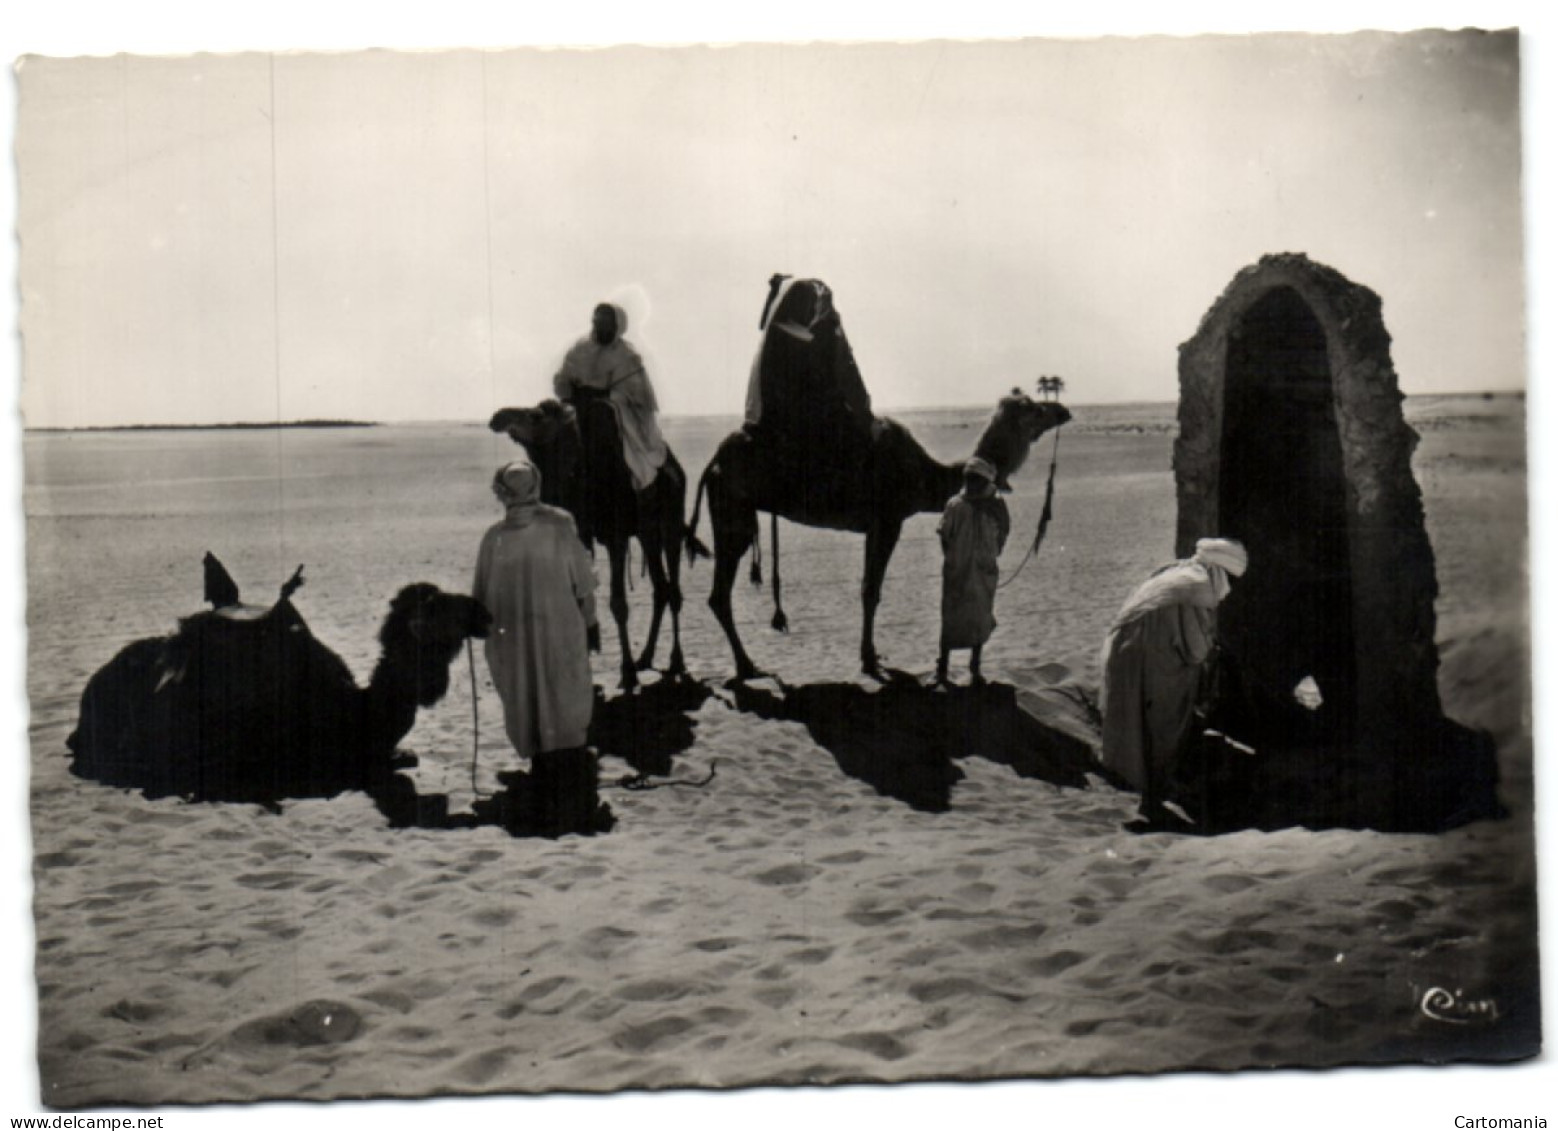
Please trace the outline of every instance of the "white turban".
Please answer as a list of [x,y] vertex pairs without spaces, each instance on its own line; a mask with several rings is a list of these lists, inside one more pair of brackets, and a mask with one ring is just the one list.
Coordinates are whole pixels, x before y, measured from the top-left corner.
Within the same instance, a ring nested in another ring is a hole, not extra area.
[[540,472],[527,459],[516,459],[499,468],[494,478],[494,482],[504,495],[504,501],[507,506],[529,505],[539,501],[541,482]]
[[1248,563],[1248,555],[1243,545],[1236,540],[1217,538],[1203,538],[1196,543],[1194,560],[1206,566],[1217,566],[1236,578],[1245,574]]
[[964,466],[965,473],[978,475],[988,481],[994,482],[996,475],[995,467],[988,461],[980,457],[976,456],[967,460]]

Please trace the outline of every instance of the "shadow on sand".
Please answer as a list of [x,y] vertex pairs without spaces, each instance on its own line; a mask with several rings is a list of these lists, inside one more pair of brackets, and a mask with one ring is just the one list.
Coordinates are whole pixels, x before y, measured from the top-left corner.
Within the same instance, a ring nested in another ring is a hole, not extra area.
[[931,813],[949,811],[953,786],[964,776],[954,761],[975,756],[1010,767],[1021,776],[1071,788],[1087,788],[1087,773],[1097,772],[1090,747],[1078,738],[1044,724],[1020,704],[1018,688],[996,682],[977,687],[928,688],[908,673],[893,672],[886,683],[873,687],[849,683],[827,683],[772,689],[740,683],[730,685],[737,708],[765,719],[801,722],[818,744],[828,750],[844,773],[915,809]]
[[1447,719],[1429,719],[1385,744],[1370,744],[1329,734],[1323,722],[1295,718],[1291,713],[1276,725],[1243,727],[1235,731],[1252,751],[1233,746],[1214,730],[1190,743],[1176,768],[1170,792],[1197,821],[1193,834],[1212,835],[1249,829],[1370,829],[1381,832],[1436,834],[1477,821],[1508,817],[1508,812],[1498,799],[1497,754],[1490,736]]
[[[597,690],[589,749],[538,755],[530,759],[528,770],[514,770],[498,774],[502,790],[476,801],[470,813],[450,813],[446,794],[419,794],[409,777],[396,773],[385,788],[372,792],[376,804],[394,827],[443,830],[497,825],[515,837],[554,837],[571,833],[588,835],[610,831],[616,821],[608,805],[599,801],[599,757],[608,755],[620,758],[635,770],[639,781],[671,775],[674,756],[692,746],[696,729],[691,717],[712,694],[705,684],[686,677],[661,679],[629,693],[605,697]],[[400,767],[415,765],[414,756],[401,756]]]
[[614,756],[625,761],[641,775],[664,776],[671,774],[673,756],[688,749],[694,741],[696,727],[691,718],[712,695],[710,688],[702,682],[688,677],[663,677],[659,681],[644,685],[631,694],[620,694],[607,698],[597,695],[590,735],[591,745],[602,755]]

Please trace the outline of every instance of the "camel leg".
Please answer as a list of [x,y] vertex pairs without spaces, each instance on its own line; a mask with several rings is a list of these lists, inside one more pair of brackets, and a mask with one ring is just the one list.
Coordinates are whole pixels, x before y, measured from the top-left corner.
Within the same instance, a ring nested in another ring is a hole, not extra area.
[[677,505],[668,517],[675,518],[674,526],[665,532],[664,542],[665,548],[664,558],[666,587],[666,602],[671,615],[672,647],[670,659],[666,674],[673,676],[685,676],[687,669],[680,642],[679,619],[683,598],[679,581],[681,558],[682,498],[677,498]]
[[686,670],[679,639],[679,616],[682,600],[679,584],[680,561],[684,526],[685,482],[680,467],[672,461],[668,463],[648,495],[640,494],[639,537],[651,582],[653,597],[652,616],[644,648],[637,661],[637,671],[651,670],[664,614],[668,607],[671,613],[673,645],[667,675],[682,675]]
[[885,571],[901,534],[901,521],[893,524],[873,524],[867,533],[865,566],[861,592],[863,611],[863,623],[861,643],[862,672],[877,678],[881,676],[879,659],[874,643],[874,618],[879,604]]
[[779,534],[779,515],[771,514],[772,584],[775,609],[771,623],[774,630],[783,633],[789,632],[787,618],[782,608],[781,597],[782,584],[780,573]]
[[669,607],[672,613],[673,648],[668,674],[678,674],[685,670],[680,651],[677,617],[680,605],[680,595],[674,579],[680,557],[675,540],[664,546],[656,536],[646,540],[641,536],[646,565],[652,586],[653,600],[651,619],[645,644],[636,665],[638,671],[651,670],[664,612]]
[[663,562],[663,548],[656,537],[640,535],[640,541],[644,556],[645,567],[649,575],[652,589],[652,611],[645,642],[634,667],[640,672],[652,670],[663,615],[669,599],[668,593],[669,587]]
[[733,517],[721,513],[722,507],[715,506],[711,498],[711,516],[714,522],[715,558],[714,578],[708,603],[731,646],[736,666],[736,680],[749,680],[760,674],[743,647],[733,617],[731,595],[740,561],[753,541],[756,530],[756,513],[748,510]]
[[610,569],[610,609],[618,629],[621,664],[620,690],[631,690],[637,686],[637,676],[633,662],[631,644],[628,629],[629,608],[626,593],[626,577],[628,540],[621,539],[612,541],[607,547]]

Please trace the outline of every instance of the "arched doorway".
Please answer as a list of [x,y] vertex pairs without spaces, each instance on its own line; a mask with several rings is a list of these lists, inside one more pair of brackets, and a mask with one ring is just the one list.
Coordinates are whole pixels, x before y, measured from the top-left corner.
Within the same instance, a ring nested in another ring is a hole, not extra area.
[[1220,630],[1248,680],[1269,698],[1317,695],[1319,715],[1332,728],[1347,730],[1353,718],[1357,678],[1346,476],[1334,404],[1335,392],[1324,329],[1304,299],[1290,286],[1276,286],[1239,314],[1227,337],[1218,506],[1222,534],[1259,548],[1260,566],[1234,588],[1220,614]]
[[1238,537],[1249,550],[1249,567],[1218,611],[1218,632],[1234,662],[1223,725],[1241,727],[1258,754],[1210,764],[1201,778],[1210,812],[1218,806],[1229,827],[1338,826],[1432,830],[1501,812],[1495,795],[1496,765],[1490,740],[1444,719],[1437,690],[1435,563],[1411,459],[1418,437],[1406,423],[1378,295],[1302,255],[1284,253],[1263,258],[1237,274],[1180,350],[1179,434],[1173,448],[1178,511],[1175,553],[1188,558],[1200,537]]

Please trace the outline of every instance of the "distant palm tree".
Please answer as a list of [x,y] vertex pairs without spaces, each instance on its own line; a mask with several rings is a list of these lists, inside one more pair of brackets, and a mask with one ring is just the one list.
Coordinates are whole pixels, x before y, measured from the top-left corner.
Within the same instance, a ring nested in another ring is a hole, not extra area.
[[1055,398],[1058,400],[1065,387],[1065,382],[1063,378],[1057,375],[1051,378],[1051,390]]
[[1038,378],[1037,387],[1042,399],[1048,399],[1054,390],[1054,379],[1047,375]]

